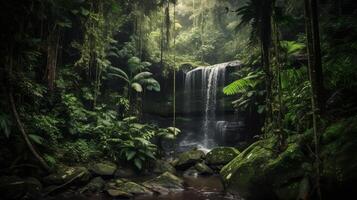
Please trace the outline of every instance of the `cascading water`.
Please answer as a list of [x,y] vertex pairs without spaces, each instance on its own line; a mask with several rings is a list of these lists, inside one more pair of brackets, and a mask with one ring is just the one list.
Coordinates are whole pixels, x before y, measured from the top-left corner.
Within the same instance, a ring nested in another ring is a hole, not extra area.
[[[216,121],[217,99],[217,89],[224,85],[225,79],[225,75],[226,67],[231,63],[222,63],[215,65],[206,67],[202,67],[196,68],[186,73],[185,82],[185,109],[186,113],[191,113],[193,109],[197,110],[198,105],[196,100],[192,97],[198,98],[202,101],[200,101],[202,107],[201,110],[203,111],[202,132],[203,137],[199,145],[205,148],[210,148],[216,145],[214,139],[214,132],[216,128]],[[199,95],[201,97],[196,97]]]

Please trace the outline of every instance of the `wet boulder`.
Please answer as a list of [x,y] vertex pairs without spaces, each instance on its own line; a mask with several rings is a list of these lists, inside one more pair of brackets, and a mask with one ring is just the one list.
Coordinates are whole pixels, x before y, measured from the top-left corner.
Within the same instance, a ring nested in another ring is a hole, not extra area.
[[276,199],[279,193],[281,199],[290,199],[287,197],[282,197],[282,188],[283,188],[289,185],[296,185],[291,187],[288,193],[292,196],[297,195],[299,191],[299,187],[295,187],[305,176],[306,170],[305,161],[307,160],[298,141],[291,141],[283,152],[278,153],[277,148],[278,142],[276,137],[271,137],[271,138],[255,142],[225,166],[220,172],[227,190],[233,193],[237,193],[244,198],[249,199]]
[[103,162],[102,162],[94,164],[91,168],[91,171],[95,174],[101,176],[109,176],[114,175],[114,174],[117,169],[117,165],[114,163],[107,161]]
[[356,194],[355,185],[357,181],[357,161],[356,157],[357,141],[357,116],[341,120],[329,126],[323,134],[322,134],[320,159],[322,160],[321,181],[326,184],[322,184],[322,192],[328,196],[335,199],[349,199],[348,194]]
[[129,198],[133,197],[133,194],[125,192],[119,189],[111,188],[112,189],[107,189],[106,192],[107,192],[109,196],[114,197],[118,197]]
[[195,165],[196,163],[201,162],[204,158],[205,155],[203,151],[194,149],[193,150],[187,151],[180,154],[178,156],[177,162],[175,163],[175,167],[178,169],[183,170]]
[[129,181],[125,179],[115,179],[117,180],[108,183],[106,187],[106,190],[108,194],[114,197],[130,197],[136,195],[151,195],[154,193],[153,192],[144,186],[138,184],[134,182]]
[[119,166],[115,172],[114,175],[114,177],[119,178],[128,178],[135,177],[137,174],[135,170],[131,167]]
[[152,189],[152,190],[161,194],[166,194],[170,192],[171,191],[179,191],[183,190],[184,186],[183,185],[184,181],[181,178],[177,177],[171,173],[170,172],[166,172],[155,178],[145,182],[142,184],[146,187]]
[[156,160],[154,164],[153,172],[157,174],[161,174],[165,172],[176,173],[176,169],[168,162],[163,160]]
[[206,158],[206,163],[209,165],[224,165],[228,163],[232,160],[239,155],[240,152],[236,149],[232,147],[218,147],[211,150],[211,151],[207,153]]
[[80,193],[86,192],[87,191],[95,193],[96,192],[101,192],[103,189],[105,185],[105,180],[104,182],[103,178],[99,177],[96,177],[92,179],[87,185],[80,189]]
[[206,175],[213,174],[214,172],[211,168],[204,163],[202,162],[198,163],[193,167],[199,172],[200,175]]
[[65,183],[73,179],[77,182],[81,183],[85,183],[89,181],[91,177],[91,175],[87,168],[83,167],[73,167],[65,166],[61,166],[57,168],[59,169],[58,170],[44,178],[43,179],[44,183],[48,184],[49,185],[60,185]]

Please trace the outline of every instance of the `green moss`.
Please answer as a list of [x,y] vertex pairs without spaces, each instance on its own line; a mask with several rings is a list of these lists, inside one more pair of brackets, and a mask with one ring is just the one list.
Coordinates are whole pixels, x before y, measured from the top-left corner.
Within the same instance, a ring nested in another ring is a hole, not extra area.
[[191,166],[192,166],[198,162],[199,162],[203,159],[205,155],[203,151],[199,150],[196,150],[195,149],[179,154],[177,163],[175,163],[175,166],[179,168],[188,168]]
[[[295,143],[291,143],[284,152],[278,154],[275,147],[277,143],[276,136],[265,140],[261,140],[254,143],[240,154],[220,171],[227,189],[234,193],[239,193],[242,197],[249,198],[271,197],[275,196],[274,192],[291,181],[304,176],[304,172],[301,167],[305,159],[306,159],[299,144]],[[256,188],[259,188],[259,193],[256,192]]]
[[222,164],[226,164],[235,158],[240,152],[236,149],[232,147],[219,147],[212,149],[206,156],[206,160],[207,164],[217,165]]
[[328,182],[333,183],[338,185],[342,185],[348,182],[357,180],[357,160],[355,159],[355,155],[357,147],[357,117],[353,117],[337,122],[329,126],[323,134],[322,139],[323,143],[321,147],[321,158],[323,162],[323,166],[322,175]]

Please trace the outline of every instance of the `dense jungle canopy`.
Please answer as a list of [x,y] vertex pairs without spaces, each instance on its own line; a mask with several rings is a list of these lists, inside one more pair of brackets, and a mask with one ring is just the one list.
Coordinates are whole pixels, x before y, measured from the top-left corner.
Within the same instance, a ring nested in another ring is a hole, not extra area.
[[356,194],[357,172],[356,152],[357,148],[357,6],[355,0],[92,0],[2,0],[0,4],[0,118],[0,199],[170,199],[174,200],[277,199],[343,199]]

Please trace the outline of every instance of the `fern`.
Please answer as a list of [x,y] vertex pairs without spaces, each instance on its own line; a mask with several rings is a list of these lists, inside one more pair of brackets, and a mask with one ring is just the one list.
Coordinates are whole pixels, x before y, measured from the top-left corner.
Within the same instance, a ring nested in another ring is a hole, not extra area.
[[223,92],[226,95],[233,95],[244,92],[248,89],[246,88],[254,87],[260,82],[259,78],[261,77],[262,73],[260,72],[251,72],[245,77],[237,80],[228,85],[229,86],[224,87]]

